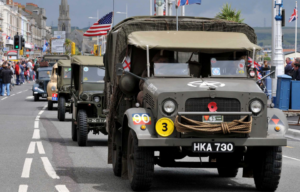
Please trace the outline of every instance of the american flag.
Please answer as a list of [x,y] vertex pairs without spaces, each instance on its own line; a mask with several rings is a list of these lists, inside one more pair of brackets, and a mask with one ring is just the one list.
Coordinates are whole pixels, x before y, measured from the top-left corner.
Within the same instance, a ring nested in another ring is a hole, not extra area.
[[297,10],[297,8],[295,8],[293,13],[290,18],[289,21],[290,22],[294,21],[298,19]]
[[201,4],[201,0],[178,0],[177,3],[178,8],[180,6],[181,6],[193,4]]
[[98,36],[107,35],[108,31],[110,31],[112,27],[113,12],[110,12],[102,18],[97,22],[92,25],[84,34],[84,36],[92,37],[94,36]]

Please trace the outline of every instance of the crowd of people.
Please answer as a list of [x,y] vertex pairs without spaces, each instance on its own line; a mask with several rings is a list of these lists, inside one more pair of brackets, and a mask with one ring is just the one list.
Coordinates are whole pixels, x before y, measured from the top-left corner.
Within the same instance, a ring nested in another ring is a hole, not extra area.
[[291,58],[286,58],[285,74],[291,76],[292,78],[292,80],[300,80],[300,58],[296,58],[293,62]]
[[23,84],[28,83],[35,80],[35,72],[34,68],[36,61],[34,63],[33,60],[27,59],[29,60],[22,59],[22,60],[15,62],[17,61],[6,61],[2,60],[2,65],[0,62],[0,96],[10,96],[10,92],[14,86]]

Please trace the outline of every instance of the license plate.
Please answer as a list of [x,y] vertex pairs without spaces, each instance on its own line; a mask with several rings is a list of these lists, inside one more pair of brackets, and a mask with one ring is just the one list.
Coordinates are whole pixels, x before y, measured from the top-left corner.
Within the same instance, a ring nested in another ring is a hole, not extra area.
[[47,97],[47,94],[42,94],[42,97],[45,98]]
[[234,147],[235,149],[234,143],[226,143],[222,142],[218,143],[217,142],[213,143],[203,142],[194,142],[192,145],[192,151],[196,153],[229,153],[234,152]]
[[219,115],[215,115],[207,116],[209,115],[204,115],[202,118],[204,123],[220,123],[224,122],[224,120],[223,116]]
[[88,121],[86,122],[91,123],[105,123],[106,121],[106,119],[100,119],[94,118],[90,118],[86,120]]
[[71,103],[65,103],[65,107],[70,107],[71,105]]
[[52,94],[52,101],[58,101],[58,94]]

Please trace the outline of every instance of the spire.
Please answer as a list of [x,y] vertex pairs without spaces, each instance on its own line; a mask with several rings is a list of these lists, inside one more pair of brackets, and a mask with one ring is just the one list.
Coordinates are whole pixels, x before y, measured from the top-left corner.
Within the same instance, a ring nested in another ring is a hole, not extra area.
[[61,5],[63,8],[67,8],[68,4],[68,1],[67,0],[63,0],[61,1]]
[[59,19],[62,20],[70,19],[69,16],[69,8],[68,1],[66,0],[61,0],[61,4],[59,8],[60,12],[60,16]]

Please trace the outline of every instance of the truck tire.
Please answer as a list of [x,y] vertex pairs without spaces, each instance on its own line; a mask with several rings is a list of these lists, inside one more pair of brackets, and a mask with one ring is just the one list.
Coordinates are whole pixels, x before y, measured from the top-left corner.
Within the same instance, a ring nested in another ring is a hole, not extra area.
[[259,149],[258,153],[254,152],[257,154],[255,158],[256,160],[254,167],[254,179],[256,187],[259,191],[274,191],[277,189],[279,182],[281,174],[282,160],[282,148],[280,147],[264,147]]
[[130,130],[128,138],[127,155],[127,159],[128,177],[133,191],[145,191],[150,190],[154,174],[154,153],[152,149],[150,148],[142,147],[138,147],[138,142],[136,134],[133,130]]
[[88,131],[87,116],[86,111],[82,109],[81,108],[78,112],[77,117],[77,141],[79,146],[85,146],[87,145]]
[[52,101],[48,101],[48,110],[53,110],[53,102]]
[[58,116],[60,121],[64,121],[65,119],[65,109],[66,111],[65,104],[65,98],[62,96],[63,97],[59,97],[58,110],[59,115]]
[[39,101],[39,95],[35,94],[34,97],[34,101]]
[[72,134],[72,139],[73,141],[77,141],[77,127],[74,123],[73,117],[72,119],[72,131],[71,136]]
[[115,176],[120,177],[121,177],[122,169],[122,154],[121,147],[116,144],[115,139],[115,134],[116,128],[113,135],[113,148],[112,157],[113,171]]
[[222,177],[236,177],[238,172],[238,168],[234,167],[219,167],[218,170],[219,176]]

